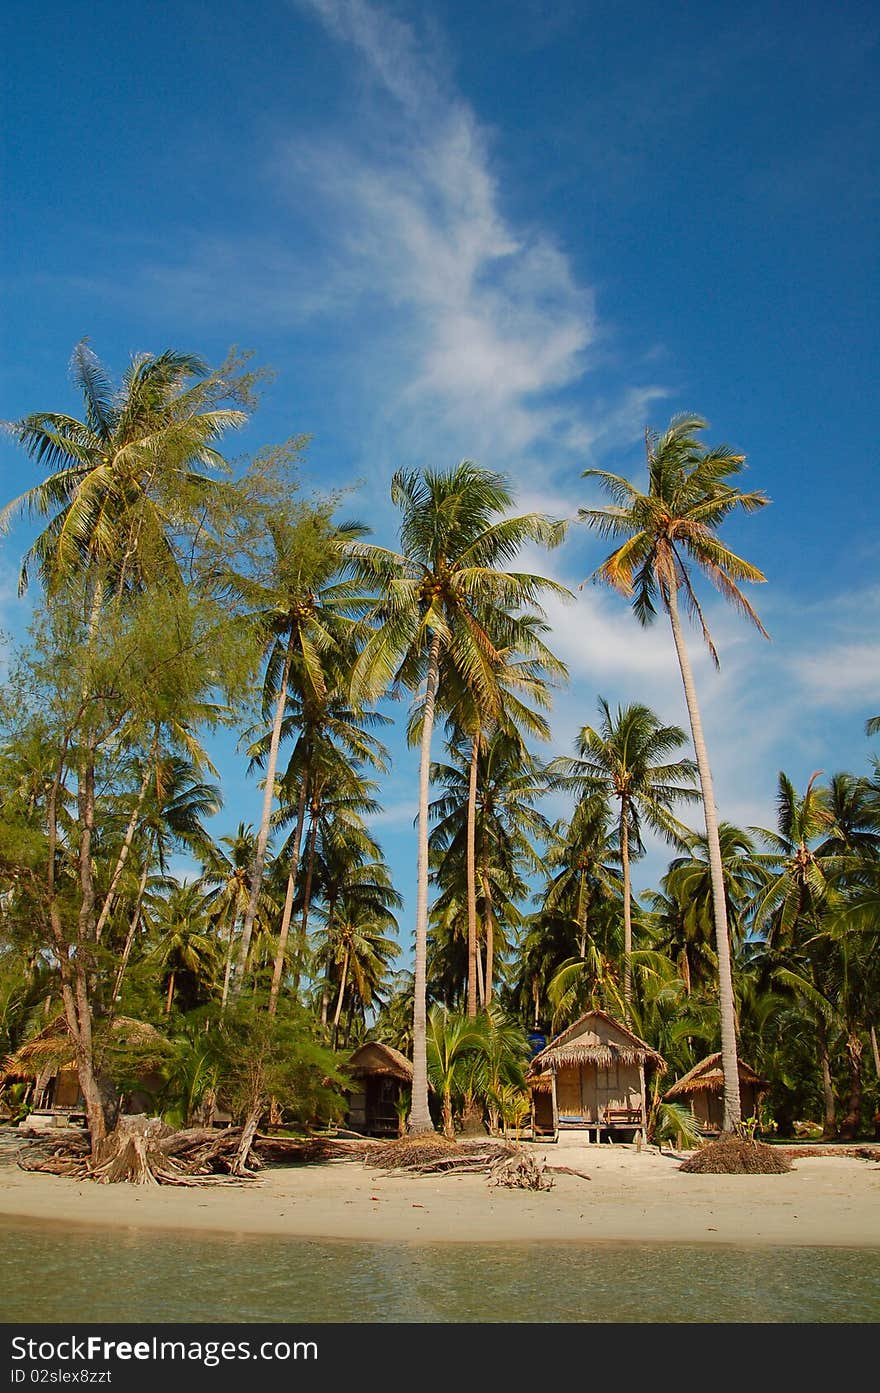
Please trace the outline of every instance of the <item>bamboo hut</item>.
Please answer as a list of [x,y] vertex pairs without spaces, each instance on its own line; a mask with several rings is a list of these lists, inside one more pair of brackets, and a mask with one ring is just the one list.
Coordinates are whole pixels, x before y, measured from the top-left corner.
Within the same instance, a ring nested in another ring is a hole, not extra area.
[[[687,1103],[702,1131],[707,1134],[720,1134],[723,1122],[723,1093],[724,1081],[721,1052],[717,1052],[705,1058],[671,1086],[663,1096],[663,1101]],[[749,1065],[738,1059],[742,1117],[757,1116],[759,1097],[769,1086]]]
[[[0,1085],[14,1081],[29,1084],[25,1100],[31,1105],[27,1123],[32,1126],[58,1126],[85,1121],[85,1109],[74,1059],[74,1050],[64,1014],[59,1014],[3,1061],[0,1071]],[[120,1112],[131,1113],[148,1111],[162,1082],[159,1066],[168,1046],[161,1034],[148,1023],[121,1016],[112,1021],[105,1047],[108,1052],[125,1051],[136,1061],[136,1083],[118,1099]],[[114,1093],[113,1085],[109,1085],[110,1095]]]
[[556,1140],[560,1130],[583,1129],[589,1140],[640,1135],[645,1140],[647,1121],[647,1079],[653,1073],[666,1071],[664,1058],[625,1026],[601,1010],[590,1010],[554,1039],[532,1060],[525,1078],[532,1098],[532,1137]]
[[401,1106],[403,1097],[412,1089],[413,1065],[397,1049],[379,1042],[366,1042],[352,1054],[342,1070],[352,1078],[346,1124],[351,1130],[370,1136],[397,1136],[401,1129]]

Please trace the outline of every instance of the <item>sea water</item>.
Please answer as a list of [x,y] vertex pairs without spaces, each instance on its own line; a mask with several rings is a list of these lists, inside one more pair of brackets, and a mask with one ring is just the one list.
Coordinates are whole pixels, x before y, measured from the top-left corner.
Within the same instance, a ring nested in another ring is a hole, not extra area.
[[5,1322],[226,1322],[230,1323],[395,1322],[875,1322],[880,1320],[880,1249],[625,1243],[558,1243],[432,1244],[326,1241],[100,1228],[0,1219],[0,1318]]

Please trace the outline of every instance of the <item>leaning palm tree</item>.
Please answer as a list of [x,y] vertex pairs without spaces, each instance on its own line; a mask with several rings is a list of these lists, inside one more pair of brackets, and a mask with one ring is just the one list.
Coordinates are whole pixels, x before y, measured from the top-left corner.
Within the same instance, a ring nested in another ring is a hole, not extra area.
[[752,513],[770,501],[763,492],[744,492],[727,481],[742,470],[745,459],[722,446],[707,450],[697,437],[707,424],[702,418],[685,415],[674,418],[664,435],[646,432],[648,491],[642,493],[623,477],[591,468],[582,477],[597,477],[613,500],[611,507],[579,509],[579,517],[604,536],[624,539],[593,574],[633,600],[633,610],[643,626],[655,619],[657,599],[668,614],[683,684],[699,772],[713,884],[713,905],[719,974],[719,995],[724,1087],[724,1130],[732,1130],[740,1120],[735,1011],[723,874],[712,776],[692,671],[681,622],[679,596],[683,596],[686,608],[696,617],[715,664],[719,660],[691,579],[693,566],[702,571],[730,603],[753,622],[763,635],[767,633],[740,587],[743,581],[764,582],[762,571],[727,548],[716,536],[717,528],[737,507]]
[[629,1021],[632,1004],[632,904],[630,882],[630,862],[632,850],[641,850],[641,822],[670,840],[683,840],[687,831],[672,815],[671,808],[675,802],[697,800],[699,796],[692,786],[696,776],[696,765],[688,758],[668,762],[668,757],[680,749],[687,739],[680,727],[662,725],[654,712],[640,703],[621,708],[613,715],[607,702],[600,697],[599,708],[602,717],[601,728],[583,727],[576,741],[577,758],[558,758],[548,768],[548,776],[556,787],[577,790],[579,794],[618,802],[618,831],[623,883],[624,957],[623,977],[625,1012]]
[[505,479],[466,460],[448,471],[398,472],[392,481],[391,500],[402,509],[401,553],[359,543],[350,548],[363,576],[381,588],[375,628],[353,668],[352,687],[355,701],[378,695],[390,686],[414,689],[425,682],[420,751],[412,1110],[407,1124],[411,1134],[434,1130],[428,1106],[426,1051],[426,962],[428,906],[428,820],[431,742],[441,665],[448,664],[477,696],[489,719],[502,709],[502,693],[498,679],[498,652],[489,617],[517,609],[540,613],[538,599],[548,591],[567,595],[563,588],[539,577],[504,570],[527,541],[555,545],[563,538],[564,526],[538,514],[504,517],[514,500]]

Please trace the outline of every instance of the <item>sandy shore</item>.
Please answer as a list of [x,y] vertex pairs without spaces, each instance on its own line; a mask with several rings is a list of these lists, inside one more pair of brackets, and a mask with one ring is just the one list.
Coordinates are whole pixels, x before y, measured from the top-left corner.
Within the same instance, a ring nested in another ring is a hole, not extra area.
[[845,1157],[799,1157],[792,1172],[778,1176],[689,1175],[678,1170],[679,1157],[620,1145],[588,1146],[564,1137],[562,1145],[534,1149],[552,1166],[566,1165],[586,1173],[591,1179],[560,1173],[549,1193],[490,1188],[484,1176],[392,1177],[351,1162],[266,1169],[252,1185],[197,1188],[102,1186],[5,1166],[0,1171],[0,1217],[106,1225],[127,1229],[199,1230],[235,1234],[271,1234],[298,1238],[431,1243],[606,1241],[880,1247],[880,1163]]

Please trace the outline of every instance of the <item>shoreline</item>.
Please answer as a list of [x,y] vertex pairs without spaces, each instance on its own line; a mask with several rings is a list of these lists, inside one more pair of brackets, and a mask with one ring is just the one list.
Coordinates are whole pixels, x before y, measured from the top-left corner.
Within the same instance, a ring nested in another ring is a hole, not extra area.
[[111,1228],[123,1233],[157,1231],[240,1238],[281,1237],[300,1241],[434,1245],[556,1243],[588,1245],[617,1243],[880,1248],[880,1164],[845,1156],[801,1156],[790,1173],[770,1176],[689,1175],[678,1170],[683,1155],[620,1145],[567,1144],[535,1149],[550,1167],[565,1165],[584,1171],[591,1179],[557,1172],[553,1189],[543,1192],[490,1188],[485,1175],[395,1176],[349,1161],[266,1167],[255,1181],[199,1187],[105,1185],[19,1169],[14,1163],[0,1167],[0,1218],[20,1224]]

